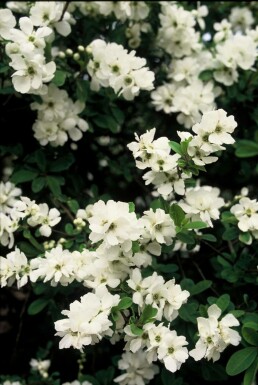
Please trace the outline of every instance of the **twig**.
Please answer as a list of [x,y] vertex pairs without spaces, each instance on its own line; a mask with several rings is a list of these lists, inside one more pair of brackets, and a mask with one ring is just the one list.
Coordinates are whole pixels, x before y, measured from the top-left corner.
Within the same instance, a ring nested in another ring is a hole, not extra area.
[[[199,266],[196,262],[192,261],[192,262],[196,268],[203,280],[206,280],[206,278]],[[212,290],[215,295],[219,297],[220,296],[218,292],[211,286],[210,289]]]
[[15,343],[15,347],[10,361],[11,365],[12,366],[14,362],[16,355],[17,349],[20,339],[23,326],[23,318],[25,311],[27,307],[27,304],[30,296],[30,292],[29,290],[27,297],[24,301],[20,314],[19,319],[20,319],[19,324],[18,331],[16,337]]
[[69,1],[67,1],[64,6],[61,16],[59,20],[59,22],[63,20],[64,15],[69,5]]

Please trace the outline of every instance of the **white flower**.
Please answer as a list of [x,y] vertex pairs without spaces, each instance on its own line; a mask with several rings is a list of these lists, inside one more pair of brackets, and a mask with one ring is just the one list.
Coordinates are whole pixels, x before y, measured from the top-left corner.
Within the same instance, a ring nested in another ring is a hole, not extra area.
[[159,373],[159,369],[157,365],[151,364],[147,361],[146,357],[146,353],[139,349],[136,353],[127,352],[123,354],[121,359],[118,361],[118,365],[119,369],[126,371],[119,376],[114,379],[114,382],[118,383],[121,385],[143,385],[149,383],[150,380],[154,378],[155,374]]
[[201,136],[204,143],[200,148],[206,151],[213,147],[209,144],[214,144],[219,146],[223,144],[233,144],[235,141],[230,134],[233,133],[237,125],[237,124],[232,115],[228,116],[226,112],[222,109],[218,109],[218,110],[206,112],[203,115],[200,123],[195,124],[192,128],[193,132],[195,132],[198,137]]
[[161,137],[155,140],[154,141],[154,137],[156,132],[156,128],[154,128],[139,136],[135,133],[136,142],[132,142],[127,145],[130,151],[132,151],[133,155],[135,159],[139,157],[141,158],[141,161],[137,161],[137,168],[143,169],[150,166],[152,157],[158,156],[162,157],[166,157],[170,152],[169,141],[167,137]]
[[55,208],[53,208],[49,209],[48,205],[45,203],[41,204],[39,204],[39,210],[33,215],[29,218],[28,219],[28,223],[29,225],[34,227],[35,226],[40,225],[39,230],[40,234],[43,236],[48,237],[51,235],[52,231],[51,227],[52,227],[59,223],[61,219],[60,214],[60,212]]
[[219,219],[220,214],[219,209],[224,206],[225,203],[223,198],[219,197],[220,190],[218,188],[214,188],[210,186],[201,186],[193,188],[188,188],[186,191],[185,199],[179,202],[180,207],[184,210],[188,217],[189,217],[194,221],[198,221],[200,220],[206,223],[208,226],[213,227],[212,220]]
[[1,262],[0,267],[1,287],[8,285],[11,286],[16,279],[18,288],[23,286],[28,282],[28,278],[30,271],[30,269],[26,255],[17,248],[14,251],[6,255],[6,258],[0,257]]
[[19,224],[19,220],[20,218],[15,215],[13,216],[14,212],[12,211],[10,216],[0,212],[0,243],[4,246],[6,246],[10,248],[13,247],[14,242],[14,238],[13,234],[18,228]]
[[238,226],[241,231],[245,232],[250,231],[254,231],[254,232],[258,231],[258,203],[256,199],[251,200],[251,199],[247,197],[242,197],[244,198],[241,198],[238,204],[232,206],[230,210],[234,216],[238,219]]
[[[61,2],[55,2],[37,1],[30,9],[30,18],[32,22],[35,26],[47,26],[55,28],[60,35],[65,36],[70,35],[71,29],[70,25],[71,19],[71,15],[67,11],[62,15],[65,4]],[[60,20],[61,16],[63,16],[61,22]]]
[[97,92],[101,87],[112,87],[118,95],[123,95],[125,99],[132,100],[139,94],[140,90],[149,90],[153,89],[154,73],[145,67],[146,59],[140,58],[135,56],[135,51],[128,52],[123,46],[115,43],[106,43],[102,40],[98,39],[92,42],[86,49],[91,53],[92,57],[87,66],[87,69],[91,77],[91,88]]
[[166,214],[164,210],[158,208],[154,213],[153,208],[149,210],[144,212],[144,216],[140,220],[141,224],[144,228],[143,238],[148,239],[152,241],[156,241],[159,243],[168,245],[172,244],[172,238],[174,238],[176,233],[174,223],[170,216]]
[[199,33],[195,31],[193,27],[194,27],[196,23],[192,13],[186,10],[182,7],[175,4],[171,4],[167,2],[161,5],[161,12],[159,16],[161,24],[161,27],[158,32],[157,40],[157,44],[167,52],[175,57],[180,58],[184,56],[189,56],[193,52],[200,48],[199,42]]
[[7,9],[0,9],[0,36],[4,39],[8,40],[11,39],[11,29],[15,26],[16,22],[15,18],[12,13],[11,10]]
[[175,108],[174,107],[173,100],[175,96],[178,89],[177,85],[173,83],[171,84],[167,83],[163,85],[158,87],[151,93],[152,103],[157,111],[163,110],[164,112],[168,114],[172,112],[174,112]]
[[33,126],[34,135],[41,145],[45,145],[49,143],[53,146],[62,146],[67,141],[69,136],[73,141],[77,141],[81,139],[83,134],[88,128],[88,123],[78,116],[85,108],[85,104],[79,101],[74,102],[68,97],[68,93],[64,90],[58,89],[54,84],[50,84],[47,88],[46,94],[42,96],[42,103],[33,102],[30,107],[34,110],[38,110],[38,118]]
[[48,376],[48,370],[50,366],[51,362],[50,360],[43,360],[31,359],[30,361],[30,365],[32,369],[38,371],[43,378],[47,378]]
[[108,246],[113,246],[121,244],[128,250],[131,248],[131,242],[138,239],[140,235],[140,228],[135,212],[129,212],[129,203],[117,202],[110,200],[106,203],[101,200],[94,204],[91,211],[92,215],[88,220],[91,232],[89,237],[93,244],[102,240]]
[[199,335],[199,340],[197,341],[195,349],[191,350],[189,353],[196,361],[202,358],[212,359],[214,363],[216,361],[220,358],[220,353],[224,351],[226,347],[230,344],[237,346],[240,342],[241,338],[238,332],[230,328],[233,326],[238,326],[239,322],[232,314],[228,314],[221,319],[220,321],[218,320],[222,313],[219,307],[215,304],[208,308],[208,318],[198,317],[197,319]]
[[26,54],[26,58],[19,55],[13,55],[12,60],[10,64],[15,70],[12,76],[12,80],[14,87],[18,92],[23,93],[34,92],[38,91],[42,88],[43,84],[50,81],[53,77],[56,69],[56,65],[53,61],[45,64],[45,58],[40,53],[36,54],[33,52]]
[[30,274],[30,278],[32,282],[36,282],[40,277],[44,282],[51,281],[51,286],[56,286],[59,281],[62,285],[66,285],[74,280],[74,262],[71,253],[67,250],[63,250],[62,246],[58,245],[57,247],[53,248],[45,253],[45,258],[41,257],[34,258],[30,262],[31,270]]
[[30,52],[37,53],[35,52],[42,53],[43,48],[45,48],[46,44],[44,38],[50,35],[53,31],[47,27],[38,28],[35,32],[34,27],[32,22],[30,18],[26,17],[22,17],[19,21],[20,30],[18,29],[11,29],[11,40],[15,43],[19,44],[20,49],[23,54],[30,53]]
[[17,199],[21,194],[21,189],[16,187],[15,186],[14,184],[8,181],[9,182],[3,183],[5,182],[0,182],[0,211],[3,213],[10,213],[12,209],[15,205],[18,200]]
[[244,31],[247,29],[249,29],[254,22],[254,19],[252,13],[250,9],[246,7],[234,7],[233,9],[232,7],[229,17],[229,21],[231,22],[232,26],[235,31]]
[[61,313],[68,317],[66,318],[55,322],[55,327],[57,331],[56,335],[63,337],[59,344],[60,349],[72,346],[75,348],[80,349],[84,346],[97,343],[100,340],[106,335],[111,336],[113,333],[111,329],[112,323],[108,318],[112,308],[118,304],[120,300],[120,296],[110,294],[105,286],[98,287],[95,293],[88,293],[81,297],[81,301],[76,301],[70,304],[70,310],[66,310]]
[[188,350],[184,346],[188,344],[184,336],[177,336],[176,331],[170,331],[166,333],[166,334],[162,344],[159,346],[157,351],[158,355],[158,359],[163,361],[167,370],[171,371],[173,373],[180,369],[181,365],[185,362],[188,357]]

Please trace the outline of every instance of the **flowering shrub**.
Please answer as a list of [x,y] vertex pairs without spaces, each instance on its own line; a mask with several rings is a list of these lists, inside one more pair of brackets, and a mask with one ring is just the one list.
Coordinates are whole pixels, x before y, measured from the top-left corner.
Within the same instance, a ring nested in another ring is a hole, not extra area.
[[145,1],[39,2],[2,2],[0,10],[0,82],[2,140],[0,147],[2,181],[0,185],[0,279],[2,290],[0,319],[1,363],[0,380],[2,385],[107,385],[115,383],[123,385],[218,384],[234,380],[245,385],[254,385],[258,364],[257,278],[258,204],[255,187],[257,183],[258,130],[257,87],[258,5],[254,2],[199,2]]

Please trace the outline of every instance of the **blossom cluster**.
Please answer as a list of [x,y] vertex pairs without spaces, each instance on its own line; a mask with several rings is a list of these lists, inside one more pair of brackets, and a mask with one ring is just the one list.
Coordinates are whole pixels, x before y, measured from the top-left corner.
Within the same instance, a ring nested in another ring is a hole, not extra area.
[[105,336],[110,336],[114,333],[111,328],[112,324],[108,317],[109,317],[112,307],[117,306],[120,300],[119,294],[111,295],[105,286],[101,286],[96,289],[94,293],[88,293],[81,297],[80,301],[76,301],[70,304],[70,309],[62,311],[66,318],[55,322],[55,327],[57,331],[56,335],[62,337],[59,346],[62,348],[68,348],[72,346],[78,349],[82,349],[83,346],[96,344]]
[[145,21],[149,14],[150,9],[147,3],[144,1],[135,2],[131,1],[116,2],[106,1],[92,1],[90,2],[71,2],[68,8],[70,12],[73,12],[75,7],[80,11],[82,15],[86,16],[95,17],[99,16],[108,17],[112,16],[116,19],[123,22],[128,20],[129,24],[126,29],[126,33],[125,34],[128,39],[128,43],[131,48],[136,48],[140,45],[141,41],[141,33],[146,33],[151,29],[150,24]]
[[7,181],[6,183],[2,182],[0,184],[0,205],[1,209],[0,216],[0,243],[4,246],[13,247],[14,241],[14,233],[19,227],[20,220],[27,218],[27,224],[32,227],[39,226],[38,230],[42,236],[49,237],[52,232],[52,227],[59,223],[61,219],[59,211],[55,208],[50,209],[46,203],[38,204],[26,197],[21,197],[22,191],[11,182]]
[[[168,138],[162,137],[154,140],[156,129],[154,128],[139,137],[138,134],[135,134],[136,142],[128,143],[128,148],[132,151],[133,155],[136,160],[136,164],[137,168],[142,169],[151,168],[151,170],[144,174],[143,178],[148,186],[151,182],[155,186],[159,194],[165,197],[174,192],[180,195],[184,195],[185,189],[184,179],[188,178],[187,174],[183,173],[179,176],[177,162],[180,157],[178,154],[171,155],[170,153],[171,149]],[[140,157],[140,160],[136,159]]]
[[[216,107],[215,100],[221,93],[221,88],[215,85],[214,81],[228,87],[238,80],[239,70],[251,70],[256,62],[258,41],[257,29],[251,29],[253,22],[252,14],[248,8],[233,8],[228,20],[224,19],[219,23],[214,24],[215,35],[208,38],[213,39],[215,48],[212,52],[206,45],[205,34],[200,40],[200,32],[196,31],[197,24],[203,29],[205,24],[203,19],[208,13],[207,7],[203,6],[191,11],[186,10],[179,4],[172,4],[165,2],[162,6],[159,16],[161,24],[157,38],[157,45],[169,54],[172,59],[166,70],[168,81],[156,88],[151,95],[152,103],[157,111],[163,111],[167,114],[178,113],[177,120],[188,129],[200,119],[201,114]],[[208,80],[202,80],[202,74],[205,70],[212,74]]]
[[[176,193],[179,195],[185,195],[185,184],[184,180],[191,177],[191,172],[186,172],[179,170],[179,160],[184,159],[182,155],[177,154],[171,155],[170,153],[171,149],[168,138],[164,137],[154,140],[155,130],[155,128],[140,136],[135,134],[137,142],[133,142],[128,145],[129,150],[131,150],[136,161],[136,166],[140,169],[152,168],[142,176],[146,184],[154,183],[157,192],[165,198],[171,197],[170,193]],[[200,166],[215,162],[218,158],[214,156],[210,156],[211,154],[226,149],[221,144],[231,144],[235,142],[231,135],[237,125],[233,116],[228,116],[224,110],[220,109],[218,110],[210,111],[203,114],[200,123],[197,123],[191,128],[195,135],[185,132],[177,132],[181,139],[181,143],[187,141],[187,155],[195,165]]]
[[247,244],[251,244],[252,240],[252,236],[254,239],[258,239],[258,201],[255,199],[251,199],[248,197],[242,197],[237,204],[233,205],[230,210],[231,212],[236,218],[238,222],[238,227],[242,232],[251,234]]
[[212,220],[216,220],[220,218],[220,213],[219,209],[224,207],[225,203],[224,199],[219,196],[220,192],[219,188],[208,186],[197,186],[193,188],[187,188],[184,198],[178,202],[179,206],[183,209],[186,214],[186,217],[191,219],[193,221],[201,221],[205,223],[210,227],[214,227],[213,226]]
[[132,100],[139,94],[140,90],[147,90],[149,91],[153,89],[154,73],[146,67],[146,59],[135,56],[135,51],[128,52],[123,46],[115,43],[107,43],[103,40],[97,39],[92,42],[87,48],[87,50],[92,57],[87,65],[87,70],[91,77],[91,88],[97,92],[101,87],[111,87],[118,95],[122,95],[127,100]]
[[9,64],[15,71],[12,76],[12,80],[15,90],[21,93],[27,93],[40,94],[46,92],[46,87],[44,83],[48,83],[54,76],[56,66],[54,62],[52,61],[46,63],[44,51],[46,44],[46,38],[51,35],[52,29],[45,26],[40,27],[36,29],[31,18],[25,17],[21,17],[19,21],[19,29],[13,27],[16,25],[16,21],[11,11],[7,9],[0,10],[0,16],[4,18],[6,29],[1,32],[1,37],[9,41],[6,45],[6,54],[10,57],[11,61]]
[[239,321],[231,314],[228,314],[219,321],[222,312],[220,308],[215,304],[210,306],[208,310],[208,318],[200,317],[197,318],[199,337],[200,337],[196,344],[195,348],[188,353],[197,361],[203,358],[212,359],[214,363],[219,359],[221,354],[229,344],[236,346],[240,343],[241,338],[238,332],[230,328],[239,325]]
[[101,15],[106,17],[114,14],[115,18],[119,20],[123,20],[128,19],[136,21],[143,20],[148,16],[149,12],[149,8],[145,1],[138,2],[126,1],[121,2],[105,1],[106,2],[100,1],[95,1],[85,2],[77,1],[71,3],[69,10],[74,7],[77,7],[83,15],[90,15],[92,16],[97,15]]
[[134,303],[138,305],[140,310],[143,310],[145,305],[150,305],[157,310],[157,315],[154,317],[161,322],[163,316],[167,321],[172,322],[178,315],[178,311],[182,305],[186,302],[190,294],[188,291],[181,289],[180,285],[176,284],[174,279],[165,282],[164,278],[155,272],[150,276],[143,278],[139,269],[133,269],[130,279],[126,281],[128,285],[134,292],[132,298]]
[[67,91],[58,89],[54,84],[50,84],[47,88],[47,94],[41,95],[42,103],[33,102],[30,109],[38,111],[37,119],[33,125],[34,136],[38,140],[40,144],[44,146],[48,144],[55,147],[64,145],[68,139],[68,137],[75,141],[81,140],[83,134],[89,127],[87,122],[78,116],[85,108],[85,104],[79,101],[73,102],[69,97]]

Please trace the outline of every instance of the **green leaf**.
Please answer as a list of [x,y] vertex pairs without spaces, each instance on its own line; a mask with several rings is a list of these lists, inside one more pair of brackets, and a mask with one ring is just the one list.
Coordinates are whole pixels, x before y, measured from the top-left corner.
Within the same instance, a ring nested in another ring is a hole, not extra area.
[[243,326],[244,327],[252,329],[256,331],[258,331],[258,324],[254,322],[250,321],[249,322],[245,322]]
[[11,94],[13,94],[15,90],[14,89],[12,86],[8,86],[6,87],[0,87],[0,94],[6,95]]
[[117,310],[123,310],[128,308],[132,306],[133,302],[131,298],[129,297],[125,297],[121,299],[117,306],[116,305]]
[[19,244],[19,249],[23,252],[24,252],[26,256],[32,257],[38,256],[39,252],[36,248],[29,243],[25,241],[21,241]]
[[125,116],[122,110],[121,110],[117,108],[112,108],[111,110],[114,117],[119,124],[119,125],[123,124],[124,120],[125,120]]
[[208,280],[204,280],[199,282],[192,287],[190,287],[189,291],[192,296],[195,295],[196,295],[206,290],[211,287],[212,283],[212,281]]
[[8,71],[10,67],[7,65],[1,65],[0,69],[0,73],[3,73]]
[[67,223],[65,226],[65,232],[69,235],[73,235],[74,231],[74,228],[72,224],[71,223]]
[[205,222],[199,221],[196,221],[188,223],[182,227],[185,229],[202,229],[207,227],[207,224]]
[[51,82],[55,84],[57,87],[61,86],[65,83],[66,77],[66,72],[60,70],[56,70],[54,77]]
[[229,241],[237,238],[239,233],[238,229],[235,227],[231,227],[229,228],[223,233],[222,238],[224,240],[225,240]]
[[98,127],[105,128],[109,129],[111,132],[115,133],[119,132],[120,125],[117,122],[112,116],[106,115],[99,115],[93,118],[93,120],[94,124],[98,126]]
[[135,204],[133,202],[129,202],[129,210],[130,214],[131,212],[135,212]]
[[32,183],[31,187],[33,192],[36,193],[37,193],[42,190],[45,186],[46,185],[46,181],[45,177],[40,177],[42,176],[35,178],[32,182]]
[[218,298],[216,302],[216,304],[222,311],[222,313],[225,309],[226,310],[230,303],[230,297],[228,294],[224,294]]
[[75,200],[73,199],[71,199],[67,201],[67,204],[70,209],[73,213],[74,214],[76,214],[80,207],[79,208],[79,203]]
[[258,143],[255,142],[250,140],[239,140],[235,145],[236,149],[235,153],[237,157],[243,158],[247,158],[257,156],[258,154]]
[[69,169],[71,165],[75,162],[75,159],[72,153],[67,153],[67,154],[63,156],[52,162],[51,163],[49,170],[52,172],[58,172],[63,171]]
[[214,381],[218,382],[221,381],[225,381],[228,377],[226,373],[225,374],[225,369],[222,365],[215,363],[206,362],[204,361],[201,366],[203,378],[207,381]]
[[191,245],[195,244],[195,240],[194,236],[191,232],[187,231],[181,231],[179,232],[178,232],[176,236],[181,242],[186,243]]
[[22,183],[26,182],[31,181],[37,177],[38,176],[38,172],[37,171],[25,170],[20,170],[13,173],[10,179],[14,184]]
[[179,143],[172,141],[171,142],[170,140],[169,145],[174,152],[180,154],[178,155],[183,155],[182,148],[181,150],[181,145]]
[[179,269],[177,265],[175,264],[160,264],[156,263],[156,264],[153,263],[152,265],[155,271],[163,273],[175,273]]
[[251,242],[252,237],[250,233],[248,232],[241,232],[239,236],[239,241],[245,244],[249,245]]
[[199,79],[201,79],[201,80],[206,82],[212,79],[213,79],[213,71],[211,70],[206,70],[202,71],[199,75]]
[[30,304],[28,308],[28,314],[31,315],[35,315],[42,311],[48,304],[49,302],[49,300],[44,298],[41,298],[37,299]]
[[169,213],[175,224],[175,225],[180,227],[183,220],[184,220],[185,216],[185,214],[183,210],[180,206],[176,204],[172,204],[169,209]]
[[244,380],[243,385],[253,385],[254,383],[255,378],[258,368],[258,359],[255,359],[253,362],[246,371],[244,376]]
[[134,335],[141,336],[142,336],[143,332],[144,333],[143,329],[139,328],[137,325],[133,324],[131,324],[130,327],[131,331]]
[[90,89],[89,82],[85,80],[77,79],[76,84],[76,96],[79,101],[84,102],[88,99],[88,97]]
[[246,342],[247,342],[251,345],[256,346],[258,347],[258,332],[253,329],[254,328],[248,328],[245,324],[242,328],[242,335]]
[[155,317],[157,314],[158,310],[150,305],[146,305],[144,309],[143,310],[142,314],[141,314],[139,322],[142,324],[145,324],[152,321]]
[[35,154],[35,159],[36,163],[41,171],[44,172],[46,171],[46,158],[45,154],[41,148],[40,150],[36,151]]
[[47,184],[52,193],[56,196],[58,196],[62,194],[59,180],[57,178],[50,176],[46,176]]
[[150,205],[150,208],[152,208],[154,212],[159,208],[161,208],[161,203],[160,199],[156,199],[152,201]]
[[191,303],[183,304],[179,310],[179,314],[180,318],[187,322],[190,322],[194,324],[196,323],[196,319],[198,316],[197,307],[198,309],[198,304],[194,302],[189,302]]
[[255,347],[247,347],[236,352],[231,356],[227,364],[226,369],[227,374],[228,374],[232,376],[236,375],[244,371],[251,366],[254,361],[256,358],[258,353],[258,349]]
[[36,295],[40,295],[49,290],[49,286],[45,283],[39,282],[35,282],[37,283],[33,284],[33,291]]
[[235,216],[229,211],[225,211],[224,213],[223,211],[221,218],[223,223],[226,223],[237,224],[237,220]]
[[205,240],[211,242],[216,242],[217,240],[217,239],[214,235],[210,234],[202,234],[201,237],[202,240]]

